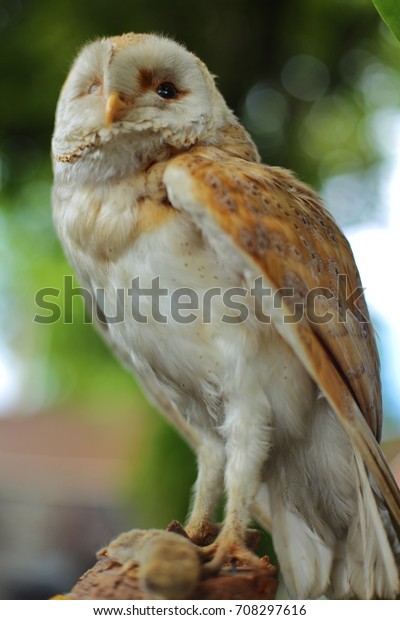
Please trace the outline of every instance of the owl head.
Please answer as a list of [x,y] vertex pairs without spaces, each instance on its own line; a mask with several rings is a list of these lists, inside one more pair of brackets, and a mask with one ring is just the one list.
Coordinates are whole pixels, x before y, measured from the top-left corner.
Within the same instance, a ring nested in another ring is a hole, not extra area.
[[70,179],[73,174],[103,179],[107,176],[119,176],[170,155],[171,150],[181,151],[195,144],[211,144],[222,127],[232,121],[233,116],[216,87],[213,78],[203,63],[194,55],[172,40],[156,35],[131,33],[116,37],[99,39],[85,46],[77,56],[61,92],[57,108],[55,128],[52,144],[54,164],[57,171],[67,170]]

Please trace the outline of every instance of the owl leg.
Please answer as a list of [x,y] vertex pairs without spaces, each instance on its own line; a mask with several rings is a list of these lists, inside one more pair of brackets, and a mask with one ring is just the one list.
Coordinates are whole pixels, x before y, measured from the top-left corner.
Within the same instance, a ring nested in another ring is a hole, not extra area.
[[270,414],[264,402],[260,406],[258,412],[256,406],[250,411],[247,403],[242,400],[237,403],[230,404],[221,433],[226,437],[225,450],[226,454],[225,487],[227,498],[225,517],[222,529],[215,542],[204,549],[204,554],[213,554],[212,560],[205,565],[206,572],[217,572],[226,561],[235,560],[243,561],[253,566],[259,566],[260,559],[246,547],[247,529],[250,518],[250,512],[260,485],[263,470],[268,453],[271,435]]
[[193,542],[199,545],[204,545],[209,543],[214,540],[220,530],[212,521],[214,512],[223,487],[223,473],[225,461],[225,455],[224,446],[222,440],[216,436],[208,436],[202,442],[198,452],[198,475],[195,487],[194,499],[188,522],[185,528],[186,532]]

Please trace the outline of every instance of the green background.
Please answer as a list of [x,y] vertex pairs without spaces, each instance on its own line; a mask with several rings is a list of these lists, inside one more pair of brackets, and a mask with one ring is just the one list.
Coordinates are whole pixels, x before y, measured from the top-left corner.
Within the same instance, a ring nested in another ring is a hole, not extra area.
[[[382,146],[382,138],[371,130],[374,118],[400,109],[400,47],[369,0],[212,0],[131,1],[79,0],[0,0],[0,355],[18,379],[9,405],[3,407],[3,420],[13,416],[67,415],[100,422],[111,418],[127,428],[137,440],[118,492],[127,511],[123,526],[164,526],[173,518],[184,520],[196,469],[191,453],[147,403],[133,379],[115,361],[86,320],[81,300],[74,301],[73,314],[63,312],[61,320],[53,325],[38,325],[32,320],[37,310],[33,298],[41,287],[62,288],[63,276],[72,273],[64,258],[52,226],[50,200],[51,183],[50,144],[57,96],[76,52],[91,38],[131,31],[158,32],[172,36],[200,56],[217,77],[219,86],[227,101],[253,135],[265,162],[290,168],[321,191],[329,179],[346,174],[357,180],[356,195],[329,205],[342,226],[352,226],[380,218],[381,169],[390,152]],[[397,431],[396,405],[386,375],[384,329],[381,338],[387,434]]]

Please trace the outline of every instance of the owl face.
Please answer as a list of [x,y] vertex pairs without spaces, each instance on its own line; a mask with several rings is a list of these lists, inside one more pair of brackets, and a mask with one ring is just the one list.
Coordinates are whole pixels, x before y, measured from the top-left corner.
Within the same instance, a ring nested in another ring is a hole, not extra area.
[[78,56],[63,87],[57,108],[55,131],[53,138],[54,162],[78,164],[84,159],[86,163],[85,168],[92,178],[125,174],[127,169],[145,164],[151,152],[151,160],[163,157],[165,149],[188,147],[213,135],[222,124],[228,111],[205,65],[185,49],[173,41],[156,36],[127,34],[122,36],[98,40],[85,47]]

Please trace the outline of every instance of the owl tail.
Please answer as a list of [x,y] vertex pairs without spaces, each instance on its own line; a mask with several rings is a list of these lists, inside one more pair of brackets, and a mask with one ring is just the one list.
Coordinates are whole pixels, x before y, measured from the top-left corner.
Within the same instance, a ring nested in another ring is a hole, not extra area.
[[390,525],[384,506],[379,509],[377,502],[381,503],[375,494],[373,490],[360,454],[355,449],[356,491],[356,511],[348,532],[347,542],[346,565],[350,587],[358,598],[367,599],[375,598],[388,599],[395,598],[400,589],[398,568],[388,536],[384,524],[386,520],[388,530]]
[[390,521],[385,508],[378,508],[377,499],[369,480],[361,456],[355,451],[353,475],[354,479],[355,510],[346,535],[340,540],[334,534],[334,524],[325,526],[324,531],[317,533],[311,529],[299,511],[288,505],[278,484],[273,481],[269,482],[270,509],[273,541],[278,556],[283,579],[291,597],[300,599],[317,598],[324,595],[334,598],[342,598],[355,597],[361,599],[393,599],[400,592],[399,569],[396,562],[394,549],[396,542],[388,539],[395,537],[394,531],[390,532]]
[[274,547],[279,559],[280,570],[289,593],[292,598],[303,599],[314,599],[324,594],[330,584],[330,572],[334,555],[333,547],[325,542],[309,528],[300,514],[292,511],[284,505],[283,501],[276,501],[274,497],[273,506],[272,531]]

